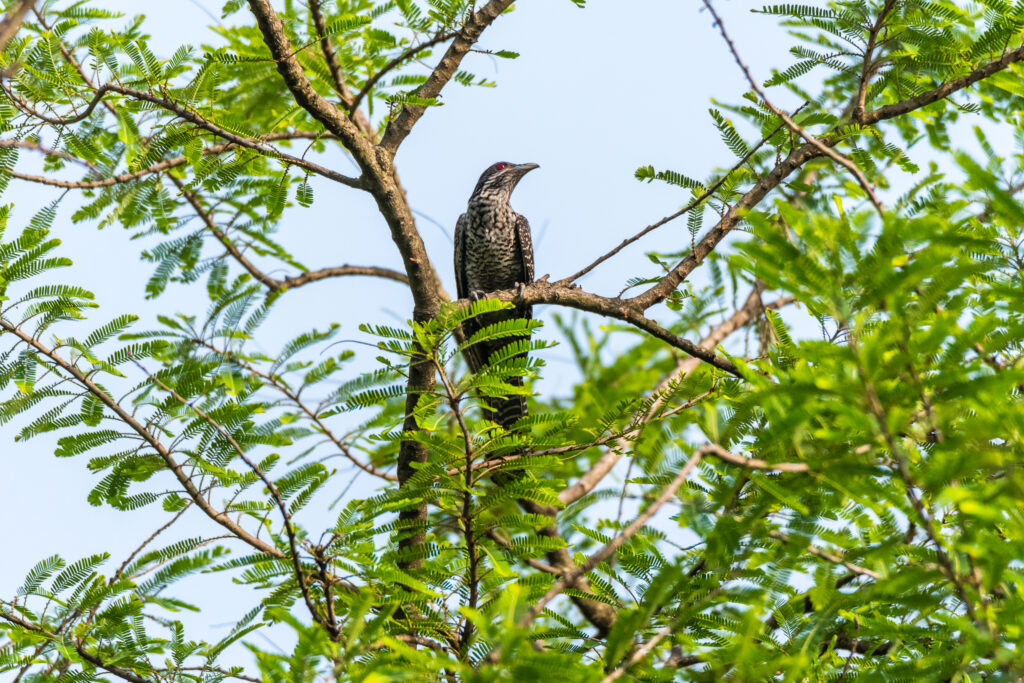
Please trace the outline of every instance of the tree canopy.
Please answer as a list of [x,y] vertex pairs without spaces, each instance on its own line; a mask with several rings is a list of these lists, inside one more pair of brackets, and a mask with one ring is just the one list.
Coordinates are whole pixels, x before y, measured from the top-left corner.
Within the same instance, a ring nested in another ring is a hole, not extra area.
[[[57,433],[55,466],[91,472],[88,503],[120,510],[161,509],[167,519],[128,556],[43,557],[12,596],[0,596],[0,672],[19,681],[739,680],[1012,681],[1024,675],[1024,408],[1024,116],[1024,3],[1005,0],[852,0],[763,6],[748,20],[784,24],[792,38],[791,61],[751,70],[759,47],[734,41],[713,0],[693,2],[693,17],[721,38],[748,88],[708,112],[728,151],[708,179],[685,167],[635,169],[636,180],[675,187],[678,210],[637,231],[583,267],[475,301],[452,300],[438,277],[450,255],[427,253],[395,156],[423,117],[441,117],[445,89],[497,85],[474,72],[482,58],[512,61],[529,45],[493,46],[487,30],[515,8],[510,0],[228,0],[211,44],[155,55],[144,22],[109,11],[102,0],[9,0],[0,30],[0,192],[16,181],[55,186],[84,199],[70,217],[46,204],[24,225],[9,225],[13,205],[0,208],[0,418],[20,430],[4,457],[17,457],[22,440]],[[303,264],[294,256],[281,220],[315,202],[311,178],[320,176],[339,193],[371,197],[403,266]],[[69,281],[59,235],[68,221],[97,229],[116,223],[149,241],[136,255],[153,266],[145,289],[155,315],[98,315],[88,279]],[[295,290],[346,277],[385,278],[408,287],[412,303],[402,324],[339,317],[330,327],[301,329],[283,347],[268,349],[265,321]],[[186,632],[178,613],[204,608],[174,596],[177,582],[201,572],[254,587],[252,607],[224,639]],[[595,292],[577,282],[664,225],[686,236],[612,291]],[[558,342],[573,353],[575,382],[566,394],[535,392],[546,349]],[[517,303],[551,307],[554,325],[518,319],[464,336],[461,322]],[[485,397],[527,393],[531,415],[507,430],[494,424]],[[517,340],[472,373],[460,356],[473,344],[502,337]],[[279,654],[252,636],[271,625],[291,633],[292,650]],[[172,287],[204,300],[203,316],[163,306]],[[205,521],[203,536],[176,536],[174,525],[186,515]],[[342,325],[375,340],[370,347],[339,342]],[[993,129],[1017,142],[1011,151],[988,142]],[[974,151],[954,131],[975,130]],[[40,173],[25,172],[25,159],[43,160]],[[357,356],[374,360],[370,371],[355,370]]]

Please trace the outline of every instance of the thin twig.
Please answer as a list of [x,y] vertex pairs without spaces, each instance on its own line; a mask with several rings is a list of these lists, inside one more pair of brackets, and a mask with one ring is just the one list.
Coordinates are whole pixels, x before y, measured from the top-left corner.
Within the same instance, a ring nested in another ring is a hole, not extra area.
[[0,328],[13,334],[72,377],[113,412],[155,450],[195,504],[210,518],[227,529],[237,538],[261,552],[280,559],[284,558],[285,554],[275,547],[255,537],[236,523],[225,513],[217,510],[212,506],[174,457],[170,450],[144,425],[85,374],[72,363],[59,356],[54,349],[49,348],[8,320],[0,319]]
[[706,453],[706,447],[695,452],[672,481],[652,503],[649,507],[621,532],[576,569],[555,583],[549,590],[527,613],[516,625],[522,629],[531,625],[549,603],[570,585],[577,578],[584,576],[601,562],[613,554],[645,525],[650,518],[659,510],[662,505],[672,499],[695,467]]
[[[616,255],[626,247],[642,238],[656,229],[684,215],[701,204],[715,193],[731,176],[751,159],[765,143],[769,141],[786,123],[782,122],[763,138],[741,159],[704,192],[679,210],[646,227],[634,235],[624,240],[615,248],[601,256],[585,267],[570,276],[558,281],[557,284],[570,284],[587,274],[599,265]],[[794,111],[794,116],[808,105],[810,101],[806,101]]]
[[453,38],[459,34],[456,32],[440,34],[424,42],[411,47],[385,65],[371,77],[367,81],[354,98],[351,104],[347,107],[350,112],[355,112],[359,107],[362,101],[376,85],[384,75],[401,65],[421,52]]
[[250,460],[233,436],[221,425],[193,402],[183,397],[151,373],[129,351],[128,356],[132,361],[151,381],[178,401],[187,406],[201,418],[213,427],[230,445],[243,462],[255,473],[268,489],[282,516],[290,547],[294,572],[308,610],[315,621],[319,624],[335,639],[338,635],[337,626],[326,620],[313,603],[306,581],[305,572],[300,562],[297,542],[290,514],[279,491],[275,485],[256,463]]
[[770,102],[741,59],[734,44],[726,31],[724,24],[712,5],[711,0],[702,0],[714,19],[737,64],[743,72],[748,82],[768,109],[781,118],[790,129],[802,137],[824,154],[846,168],[853,174],[875,208],[880,215],[884,215],[884,208],[876,196],[873,188],[858,166],[850,160],[837,152],[794,122],[790,116]]

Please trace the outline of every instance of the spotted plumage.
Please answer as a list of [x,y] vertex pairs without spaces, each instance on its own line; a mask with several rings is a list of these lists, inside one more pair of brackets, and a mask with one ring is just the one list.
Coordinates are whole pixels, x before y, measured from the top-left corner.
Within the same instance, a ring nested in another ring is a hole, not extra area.
[[[469,200],[466,212],[459,217],[455,232],[455,272],[458,297],[476,299],[489,292],[517,288],[534,280],[534,257],[529,225],[526,219],[514,211],[509,203],[510,194],[525,174],[536,168],[536,164],[514,164],[499,161],[483,172]],[[488,399],[487,404],[495,411],[491,418],[507,429],[528,413],[523,395]],[[463,330],[468,338],[483,327],[513,318],[531,319],[533,307],[520,305],[515,308],[478,316],[463,323]],[[466,357],[471,369],[477,370],[497,351],[522,338],[511,337],[477,344],[467,348]],[[523,379],[514,376],[509,382],[520,387]]]

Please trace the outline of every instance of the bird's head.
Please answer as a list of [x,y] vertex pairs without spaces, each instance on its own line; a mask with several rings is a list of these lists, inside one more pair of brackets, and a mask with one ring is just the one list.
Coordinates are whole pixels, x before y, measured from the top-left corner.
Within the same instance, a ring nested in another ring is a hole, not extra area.
[[505,162],[497,162],[486,169],[481,176],[473,193],[472,198],[509,196],[521,179],[530,171],[540,167],[535,163],[516,164]]

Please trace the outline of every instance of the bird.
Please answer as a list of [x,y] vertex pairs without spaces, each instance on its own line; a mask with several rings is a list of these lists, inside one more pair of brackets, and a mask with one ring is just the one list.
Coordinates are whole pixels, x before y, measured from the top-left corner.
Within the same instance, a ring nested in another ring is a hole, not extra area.
[[[534,279],[534,255],[529,223],[526,218],[514,211],[509,202],[511,193],[526,174],[540,166],[533,163],[517,164],[497,161],[483,172],[469,199],[466,211],[457,220],[454,238],[454,261],[457,292],[460,299],[478,300],[488,292],[511,289],[520,291]],[[516,422],[528,414],[524,395],[508,395],[501,397],[488,397],[484,400],[493,413],[491,419],[506,430],[511,429]],[[512,319],[532,320],[532,305],[517,304],[514,308],[481,314],[463,322],[462,327],[467,339],[484,327]],[[521,336],[510,336],[478,343],[466,348],[464,354],[471,371],[478,372],[493,354],[509,345],[523,340]],[[522,386],[522,377],[510,377],[507,382],[515,386]]]

